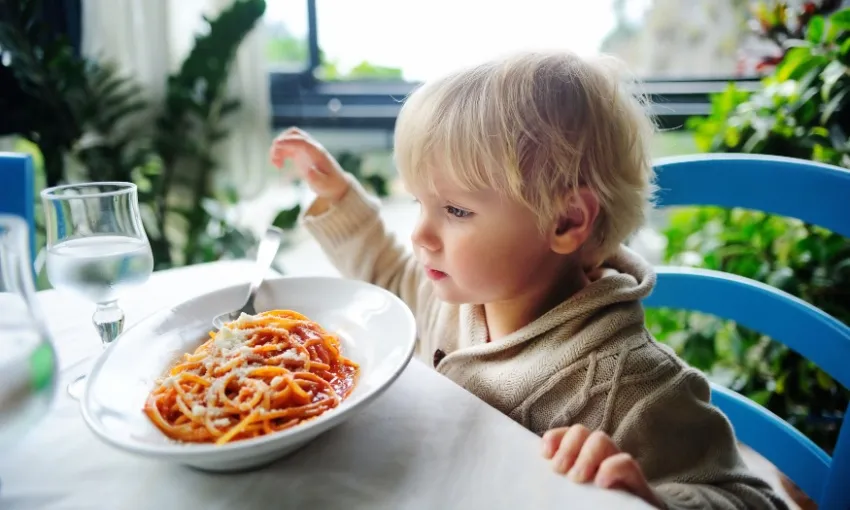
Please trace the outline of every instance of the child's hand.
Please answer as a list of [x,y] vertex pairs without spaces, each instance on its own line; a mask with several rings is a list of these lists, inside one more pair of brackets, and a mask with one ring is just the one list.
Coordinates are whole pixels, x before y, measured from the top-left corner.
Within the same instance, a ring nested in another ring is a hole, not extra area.
[[658,508],[663,508],[663,505],[646,480],[636,460],[627,453],[622,453],[609,436],[601,431],[592,431],[581,425],[552,429],[546,432],[543,437],[544,458],[552,459],[555,471],[578,483],[592,482],[599,487],[609,489],[621,489],[631,493]]
[[350,185],[345,176],[345,172],[331,154],[317,141],[304,131],[293,127],[284,131],[274,139],[270,152],[271,162],[280,169],[287,159],[291,159],[299,175],[304,179],[316,195],[332,204],[342,198],[348,190]]

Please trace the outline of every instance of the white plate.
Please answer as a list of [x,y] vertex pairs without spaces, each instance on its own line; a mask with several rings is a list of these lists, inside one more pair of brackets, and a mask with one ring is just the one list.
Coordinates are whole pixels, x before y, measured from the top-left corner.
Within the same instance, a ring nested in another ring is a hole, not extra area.
[[178,443],[164,436],[141,410],[154,383],[178,357],[192,351],[206,339],[215,315],[239,307],[247,289],[245,285],[234,286],[196,297],[174,308],[158,312],[125,331],[97,361],[89,377],[81,405],[83,416],[90,429],[103,441],[122,450],[213,471],[233,471],[259,467],[287,455],[329,429],[348,419],[383,392],[400,374],[411,359],[415,341],[415,321],[409,308],[396,296],[376,286],[358,281],[333,278],[284,277],[265,281],[255,303],[257,311],[276,309],[291,309],[303,314],[341,337],[344,354],[361,365],[359,381],[349,397],[337,407],[306,423],[268,436],[236,441],[223,445]]

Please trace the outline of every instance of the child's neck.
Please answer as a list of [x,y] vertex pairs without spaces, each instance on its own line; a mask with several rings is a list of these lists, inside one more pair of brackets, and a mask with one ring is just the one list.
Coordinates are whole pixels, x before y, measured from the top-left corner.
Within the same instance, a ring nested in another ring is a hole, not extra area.
[[489,342],[496,342],[510,334],[529,324],[579,291],[589,284],[588,276],[584,271],[578,270],[551,280],[546,286],[530,289],[524,294],[510,300],[496,302],[484,304],[484,309],[489,338]]

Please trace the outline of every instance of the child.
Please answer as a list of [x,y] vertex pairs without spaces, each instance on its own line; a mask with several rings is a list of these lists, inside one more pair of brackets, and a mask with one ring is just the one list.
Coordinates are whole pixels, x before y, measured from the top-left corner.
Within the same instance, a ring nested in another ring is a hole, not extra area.
[[494,60],[426,84],[408,97],[396,122],[395,161],[404,183],[421,207],[411,256],[385,232],[376,204],[316,141],[299,129],[287,129],[272,144],[272,160],[278,167],[290,158],[317,197],[301,219],[343,276],[371,281],[398,294],[413,309],[418,325],[417,357],[543,438],[543,456],[552,460],[554,469],[577,482],[626,490],[659,508],[784,508],[767,484],[750,474],[740,457],[727,419],[709,404],[709,387],[703,375],[678,359],[670,349],[656,342],[645,328],[641,299],[649,294],[656,280],[651,266],[621,244],[644,222],[653,189],[653,175],[647,147],[653,128],[641,105],[620,82],[614,66],[605,60],[586,60],[565,52],[529,52]]

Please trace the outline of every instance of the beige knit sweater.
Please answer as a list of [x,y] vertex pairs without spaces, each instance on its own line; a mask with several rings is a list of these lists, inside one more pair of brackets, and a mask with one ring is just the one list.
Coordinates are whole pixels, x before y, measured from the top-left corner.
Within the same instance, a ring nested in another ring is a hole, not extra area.
[[434,298],[431,285],[409,253],[386,232],[378,214],[378,203],[355,184],[341,201],[322,214],[314,215],[309,209],[301,220],[343,276],[369,281],[395,293],[409,305],[417,319],[418,335],[417,356],[452,380],[538,435],[554,427],[579,424],[608,433],[622,450],[636,457],[649,481],[670,509],[785,508],[782,502],[764,482],[750,474],[739,455],[732,430],[726,418],[709,404],[709,385],[701,373],[685,365],[671,350],[654,340],[644,326],[644,313],[639,300],[650,293],[656,277],[646,261],[624,248],[607,262],[587,287],[535,321],[499,341],[487,344],[487,329],[481,306],[445,304]]

